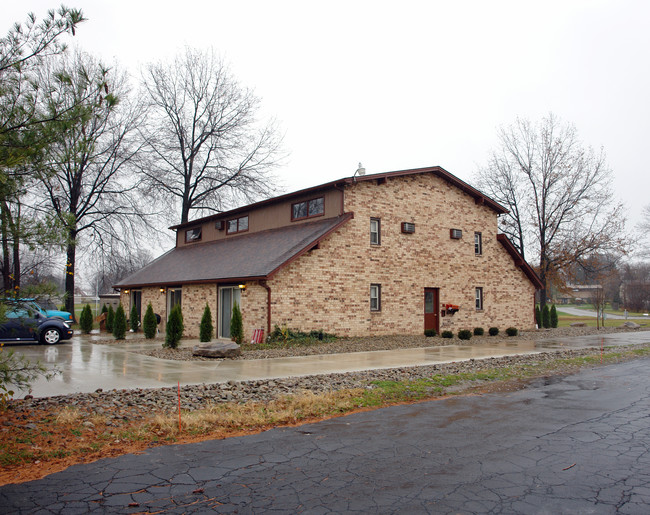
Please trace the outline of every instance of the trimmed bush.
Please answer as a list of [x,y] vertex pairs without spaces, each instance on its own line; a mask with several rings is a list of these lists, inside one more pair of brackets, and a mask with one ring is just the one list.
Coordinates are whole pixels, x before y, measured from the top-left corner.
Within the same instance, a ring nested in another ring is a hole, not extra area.
[[511,337],[516,336],[517,336],[518,333],[518,329],[513,327],[510,327],[506,329],[506,334]]
[[144,316],[142,325],[144,334],[147,339],[151,339],[156,336],[157,326],[157,319],[153,311],[152,305],[153,304],[149,303]]
[[550,322],[550,312],[549,308],[547,304],[545,304],[542,309],[542,326],[545,328],[549,328],[551,327]]
[[441,337],[444,338],[453,338],[453,332],[448,330],[441,332]]
[[108,312],[108,308],[106,304],[103,304],[102,309],[100,313],[101,314],[106,313]]
[[232,315],[230,327],[231,337],[237,344],[241,345],[244,339],[242,315],[238,304],[235,302],[232,309]]
[[112,305],[109,305],[107,310],[106,323],[106,330],[111,333],[113,332],[113,327],[115,315],[115,311],[113,309]]
[[182,310],[180,304],[176,304],[172,309],[170,313],[166,328],[166,338],[163,347],[176,349],[183,335],[184,329]]
[[535,317],[536,323],[538,328],[542,328],[542,317],[541,310],[538,304],[535,307]]
[[551,307],[550,312],[550,325],[553,329],[558,327],[558,316],[555,304],[554,303]]
[[133,332],[137,332],[138,328],[140,324],[138,312],[135,303],[134,303],[131,309],[130,314],[129,325],[130,323],[130,328]]
[[458,331],[458,338],[461,340],[467,340],[471,339],[472,335],[472,333],[470,330],[464,329]]
[[481,327],[476,327],[475,329],[474,327],[473,334],[476,336],[480,336],[484,335],[484,329]]
[[88,334],[92,331],[93,325],[93,318],[91,308],[89,304],[86,304],[82,310],[79,320],[79,324],[81,329],[83,333]]
[[115,313],[113,323],[113,335],[115,339],[120,340],[125,339],[126,330],[127,326],[125,313],[121,302]]
[[497,327],[490,327],[488,331],[488,334],[491,336],[497,336],[499,333],[499,328]]
[[427,337],[433,337],[437,334],[435,329],[427,329],[424,331],[424,335]]
[[207,302],[204,311],[200,324],[200,334],[199,336],[200,342],[210,342],[212,339],[214,331],[212,320],[211,311]]

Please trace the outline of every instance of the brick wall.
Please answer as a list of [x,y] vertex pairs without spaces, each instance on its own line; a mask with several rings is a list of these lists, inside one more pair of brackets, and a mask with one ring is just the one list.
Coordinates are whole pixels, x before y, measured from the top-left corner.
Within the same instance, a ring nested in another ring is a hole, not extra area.
[[[422,334],[424,327],[424,288],[439,288],[440,302],[460,305],[457,314],[440,318],[440,329],[456,330],[496,326],[502,329],[512,326],[524,329],[534,326],[534,287],[497,240],[497,218],[495,212],[433,174],[419,174],[390,178],[382,184],[365,180],[345,187],[345,212],[354,212],[354,217],[322,241],[320,245],[283,268],[266,283],[271,289],[271,323],[307,331],[318,330],[349,336],[395,334]],[[210,306],[216,330],[218,315],[218,286],[214,284],[183,285],[182,302],[185,325],[185,338],[198,338],[200,319],[207,301]],[[241,306],[246,340],[250,341],[254,329],[267,329],[267,291],[261,283],[251,281],[241,293]],[[163,319],[160,329],[164,331],[166,317],[166,296],[156,288],[143,288],[143,311],[150,300]],[[381,284],[381,312],[370,312],[369,293],[371,283]],[[370,217],[380,218],[381,245],[370,245]],[[475,310],[475,287],[483,287],[484,310]],[[474,232],[482,233],[483,253],[477,257],[474,251]],[[415,234],[401,234],[401,222],[415,223]],[[450,239],[450,229],[462,229],[463,235],[459,241]],[[122,294],[124,309],[131,309],[128,295]]]
[[[441,317],[441,330],[497,326],[503,329],[507,327],[530,328],[533,324],[534,287],[496,239],[497,221],[494,211],[476,203],[473,198],[432,174],[422,174],[388,179],[386,183],[362,182],[346,187],[345,210],[354,212],[354,218],[321,243],[320,248],[313,250],[283,269],[269,281],[272,291],[272,323],[305,330],[320,329],[341,335],[394,334],[421,334],[424,327],[424,287],[440,288],[440,303],[458,304],[462,307],[454,316]],[[370,312],[369,291],[371,282],[381,284],[381,312]],[[381,218],[381,243],[378,247],[370,245],[369,228],[371,217]],[[475,309],[475,287],[483,287],[485,308],[480,312]],[[474,249],[474,232],[482,232],[483,254],[476,257]],[[401,222],[415,223],[415,234],[401,234]],[[452,228],[463,230],[462,240],[452,240],[449,233]]]

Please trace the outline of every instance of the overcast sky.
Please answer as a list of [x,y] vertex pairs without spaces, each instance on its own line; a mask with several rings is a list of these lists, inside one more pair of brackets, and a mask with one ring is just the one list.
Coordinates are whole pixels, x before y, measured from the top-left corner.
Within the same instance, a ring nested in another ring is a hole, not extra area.
[[[519,116],[536,120],[551,112],[575,125],[584,144],[604,148],[616,180],[616,194],[628,205],[630,225],[638,221],[642,207],[650,202],[650,175],[646,166],[650,125],[650,0],[476,1],[263,1],[69,0],[65,5],[82,8],[88,21],[81,25],[74,40],[84,49],[111,63],[119,63],[138,78],[140,64],[172,57],[186,45],[202,48],[212,47],[227,60],[234,75],[261,98],[265,114],[276,118],[285,134],[285,149],[291,154],[279,174],[286,192],[352,175],[361,161],[369,174],[437,164],[469,183],[496,143],[496,127],[513,122]],[[32,10],[40,19],[48,9],[60,5],[53,0],[3,1],[2,33]]]

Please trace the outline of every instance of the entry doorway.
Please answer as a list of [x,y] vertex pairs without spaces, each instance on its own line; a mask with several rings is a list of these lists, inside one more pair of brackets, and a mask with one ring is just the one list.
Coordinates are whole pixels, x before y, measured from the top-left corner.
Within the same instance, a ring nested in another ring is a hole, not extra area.
[[439,319],[440,315],[439,296],[439,288],[424,288],[424,329],[434,329],[438,334],[440,329]]
[[230,339],[231,337],[231,329],[230,325],[232,316],[232,310],[235,302],[241,307],[241,292],[238,286],[228,286],[226,287],[219,287],[219,307],[218,334],[219,338]]

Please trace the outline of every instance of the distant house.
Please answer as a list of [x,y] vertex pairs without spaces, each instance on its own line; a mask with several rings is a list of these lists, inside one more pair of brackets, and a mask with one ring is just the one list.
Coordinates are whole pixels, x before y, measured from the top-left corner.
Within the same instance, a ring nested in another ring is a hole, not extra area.
[[505,236],[497,233],[497,216],[507,211],[500,205],[440,167],[425,168],[345,178],[172,227],[176,234],[176,247],[116,285],[126,310],[134,304],[141,313],[149,301],[164,323],[173,305],[181,303],[187,336],[196,338],[206,302],[210,306],[219,338],[229,338],[233,303],[240,304],[247,340],[257,328],[269,333],[276,324],[306,331],[321,330],[343,336],[422,334],[425,329],[447,330],[514,326],[522,329],[534,327],[534,293],[542,286],[538,277]]
[[602,290],[602,285],[567,284],[563,292],[557,294],[557,300],[559,304],[573,304],[592,303],[597,293]]

